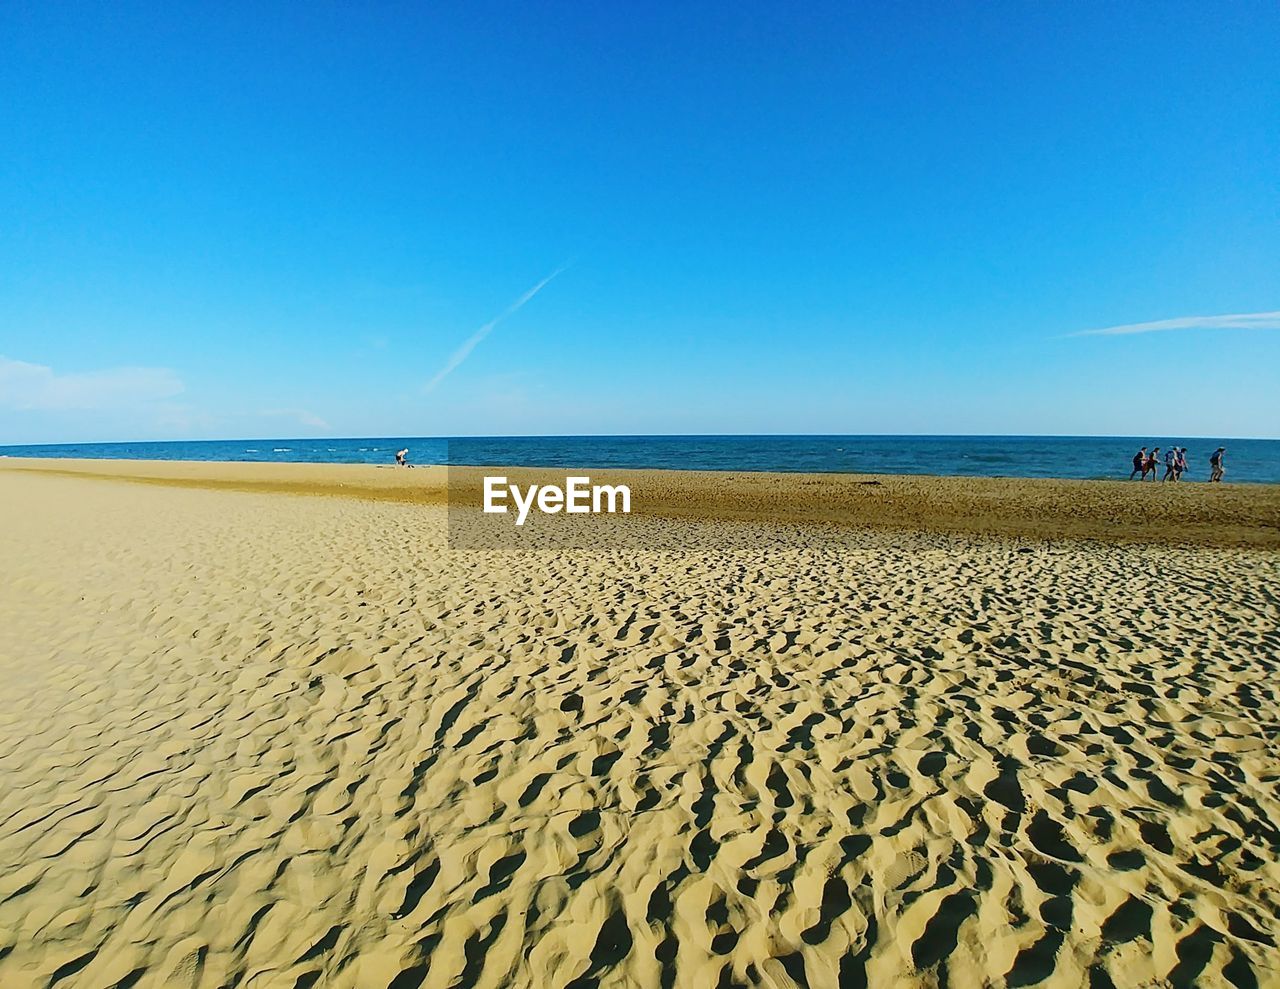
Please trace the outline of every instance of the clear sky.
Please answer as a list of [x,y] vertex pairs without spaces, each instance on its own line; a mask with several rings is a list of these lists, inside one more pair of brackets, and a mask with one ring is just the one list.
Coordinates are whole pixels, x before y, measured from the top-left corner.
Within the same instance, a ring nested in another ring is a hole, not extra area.
[[[53,4],[16,1],[0,6],[0,443],[331,435],[676,432],[935,432],[1280,436],[1280,6],[1274,3],[674,4]],[[1236,314],[1268,314],[1240,322],[1072,337],[1107,327]]]

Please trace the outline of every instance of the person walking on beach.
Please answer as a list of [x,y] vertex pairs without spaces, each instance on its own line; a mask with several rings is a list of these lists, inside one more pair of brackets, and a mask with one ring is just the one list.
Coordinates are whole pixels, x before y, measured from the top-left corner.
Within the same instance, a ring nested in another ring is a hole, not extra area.
[[1179,482],[1187,468],[1187,462],[1186,457],[1187,449],[1185,447],[1177,449],[1174,465],[1174,480]]
[[1176,481],[1176,464],[1177,448],[1175,447],[1166,451],[1164,458],[1165,472],[1161,482]]
[[1147,459],[1144,464],[1142,479],[1145,480],[1149,470],[1151,476],[1151,480],[1155,481],[1157,477],[1160,448],[1155,446],[1151,451]]
[[1211,474],[1209,478],[1210,482],[1221,482],[1225,471],[1224,461],[1225,447],[1219,447],[1210,457]]
[[1134,456],[1132,461],[1133,467],[1129,480],[1131,480],[1140,473],[1145,477],[1146,447],[1142,447]]

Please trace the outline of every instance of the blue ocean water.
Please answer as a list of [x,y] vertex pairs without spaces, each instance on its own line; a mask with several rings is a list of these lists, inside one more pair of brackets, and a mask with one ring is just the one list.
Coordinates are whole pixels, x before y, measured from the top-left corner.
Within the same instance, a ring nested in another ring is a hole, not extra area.
[[1190,481],[1207,480],[1209,455],[1219,446],[1226,446],[1227,482],[1280,483],[1280,440],[1160,437],[882,436],[760,436],[714,435],[710,436],[632,436],[447,438],[397,437],[354,439],[285,439],[45,445],[0,447],[0,456],[126,459],[390,464],[397,449],[409,447],[411,463],[591,468],[631,468],[1081,478],[1128,478],[1133,455],[1140,446],[1187,446]]

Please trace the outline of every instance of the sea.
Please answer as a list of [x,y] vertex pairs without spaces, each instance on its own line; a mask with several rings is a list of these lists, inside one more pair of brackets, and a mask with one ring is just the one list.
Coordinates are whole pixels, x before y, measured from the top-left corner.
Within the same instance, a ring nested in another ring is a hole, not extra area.
[[1207,480],[1210,454],[1219,446],[1226,447],[1227,482],[1280,483],[1280,440],[1164,437],[923,436],[898,435],[637,435],[629,436],[458,437],[298,438],[0,446],[0,457],[29,457],[354,464],[391,464],[396,451],[408,447],[410,463],[595,469],[624,468],[731,471],[874,473],[929,475],[1125,479],[1130,475],[1132,457],[1140,447],[1187,446],[1188,481]]

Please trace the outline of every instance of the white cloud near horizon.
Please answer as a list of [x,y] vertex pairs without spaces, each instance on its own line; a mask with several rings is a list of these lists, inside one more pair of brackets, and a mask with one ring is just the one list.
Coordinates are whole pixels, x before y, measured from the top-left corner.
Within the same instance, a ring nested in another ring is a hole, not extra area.
[[1234,329],[1257,330],[1280,329],[1280,312],[1264,312],[1258,313],[1221,315],[1217,316],[1188,316],[1148,322],[1121,325],[1066,334],[1071,337],[1109,335],[1126,335],[1175,330],[1200,329]]
[[492,331],[499,324],[517,312],[548,284],[568,267],[567,263],[558,268],[527,291],[498,316],[482,326],[454,352],[446,363],[424,386],[423,393],[430,393],[453,371],[464,362],[471,353]]
[[50,367],[0,356],[0,408],[22,411],[74,411],[115,409],[172,398],[184,391],[183,382],[173,370],[165,368],[123,367],[92,371],[59,373]]
[[261,412],[261,416],[276,417],[282,417],[294,419],[301,425],[313,428],[326,429],[332,428],[328,421],[303,409],[268,409]]

